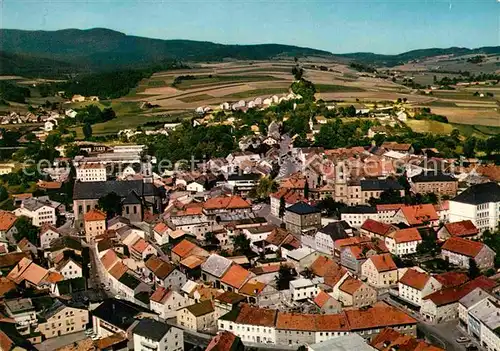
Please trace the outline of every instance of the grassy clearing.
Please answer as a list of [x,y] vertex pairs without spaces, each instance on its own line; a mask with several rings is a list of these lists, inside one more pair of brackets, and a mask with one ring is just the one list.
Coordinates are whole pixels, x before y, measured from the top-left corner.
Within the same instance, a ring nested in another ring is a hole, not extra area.
[[472,100],[486,102],[490,101],[494,101],[494,99],[490,97],[486,97],[474,96],[474,92],[470,91],[449,91],[435,90],[432,92],[432,96],[435,97],[446,99],[457,100]]
[[454,127],[450,124],[436,121],[428,120],[419,120],[409,119],[406,123],[408,127],[409,127],[415,132],[423,133],[446,134],[450,134]]
[[196,88],[199,87],[204,87],[218,85],[223,83],[246,82],[274,81],[280,79],[272,76],[268,76],[264,75],[260,76],[234,76],[229,75],[225,76],[204,76],[196,77],[195,79],[183,80],[178,84],[175,85],[175,88],[183,90]]
[[348,86],[338,85],[320,84],[316,84],[315,86],[318,93],[340,92],[361,92],[366,90],[358,87]]
[[177,100],[187,103],[201,101],[212,99],[214,98],[213,96],[206,94],[198,94],[200,95],[189,96],[178,98]]
[[232,99],[243,99],[251,97],[255,97],[267,95],[281,94],[289,92],[287,88],[263,88],[261,89],[257,89],[224,95],[223,98]]
[[162,87],[167,85],[165,81],[163,80],[150,80],[147,82],[147,86],[150,87]]

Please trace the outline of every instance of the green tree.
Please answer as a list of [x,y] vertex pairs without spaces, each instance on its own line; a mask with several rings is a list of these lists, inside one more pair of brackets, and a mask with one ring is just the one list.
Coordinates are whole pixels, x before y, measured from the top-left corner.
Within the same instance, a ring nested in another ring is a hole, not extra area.
[[377,133],[373,138],[373,139],[375,142],[376,146],[380,147],[382,145],[386,138],[386,136],[385,134]]
[[252,194],[254,197],[260,200],[268,199],[270,194],[276,191],[277,189],[277,183],[271,178],[267,176],[266,177],[262,177],[259,181],[255,189],[253,189]]
[[304,73],[302,68],[297,64],[292,69],[292,74],[294,75],[295,81],[296,79],[298,81],[302,79],[303,73]]
[[117,215],[121,215],[122,212],[121,197],[114,192],[110,192],[98,200],[98,208],[105,212],[106,212],[108,218],[112,218]]
[[469,158],[473,158],[475,157],[475,153],[476,143],[477,141],[475,137],[473,136],[469,136],[465,141],[463,145],[463,153],[465,157]]
[[285,198],[286,197],[282,196],[280,197],[279,214],[279,218],[282,219],[283,219],[285,212],[286,207]]
[[18,243],[22,238],[28,238],[26,239],[35,245],[38,245],[39,232],[39,228],[33,225],[31,221],[28,217],[22,216],[17,219],[15,224],[17,231],[13,236]]
[[474,259],[470,258],[469,261],[469,271],[468,269],[469,276],[471,279],[475,279],[477,277],[481,275],[481,273]]
[[309,193],[310,189],[309,188],[309,184],[306,178],[305,182],[304,187],[303,193],[304,191],[304,196],[307,200],[309,197]]
[[3,186],[0,185],[0,201],[3,201],[7,199],[8,197],[8,193],[7,189]]
[[233,237],[233,243],[235,250],[236,251],[241,254],[246,254],[250,253],[251,249],[250,248],[250,241],[246,236],[246,235],[242,233],[238,235]]
[[278,274],[275,279],[277,288],[279,290],[284,290],[289,289],[289,284],[295,277],[294,270],[286,265],[280,265],[279,269]]
[[92,136],[92,128],[90,123],[85,123],[82,129],[83,130],[84,138],[87,140],[91,138]]

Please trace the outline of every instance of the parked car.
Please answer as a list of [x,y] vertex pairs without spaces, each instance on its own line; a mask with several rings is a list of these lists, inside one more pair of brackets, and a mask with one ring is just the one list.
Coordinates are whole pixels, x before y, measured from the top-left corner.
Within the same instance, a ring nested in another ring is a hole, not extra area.
[[457,338],[456,341],[458,343],[463,343],[470,342],[470,339],[466,337],[462,337],[464,336]]

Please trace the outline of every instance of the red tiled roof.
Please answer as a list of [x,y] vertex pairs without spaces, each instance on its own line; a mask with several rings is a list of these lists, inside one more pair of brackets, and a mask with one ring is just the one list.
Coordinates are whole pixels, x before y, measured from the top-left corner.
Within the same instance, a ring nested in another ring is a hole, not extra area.
[[285,240],[289,235],[291,235],[286,229],[280,228],[276,228],[271,231],[271,232],[264,241],[268,243],[277,246],[281,246]]
[[324,277],[328,269],[333,266],[334,267],[340,270],[340,266],[330,258],[323,256],[319,256],[312,264],[310,267],[311,272],[317,276],[322,277]]
[[246,281],[247,281],[250,276],[250,272],[238,265],[233,264],[229,269],[223,277],[222,276],[221,282],[232,287],[237,289],[241,288]]
[[212,339],[207,347],[204,351],[227,351],[232,350],[234,344],[238,342],[239,338],[230,332],[228,331],[222,331],[214,337]]
[[468,220],[463,220],[465,221],[462,221],[450,223],[445,224],[444,226],[450,235],[459,237],[472,236],[476,235],[479,233],[479,229],[474,225],[472,221]]
[[357,279],[353,278],[348,278],[340,285],[339,289],[344,292],[348,293],[349,295],[353,295],[356,291],[364,285],[365,284],[361,281]]
[[387,305],[378,304],[374,306],[366,309],[352,310],[345,311],[346,316],[352,331],[359,330],[381,328],[379,327],[397,326],[413,324],[417,324],[416,320],[402,311],[394,307]]
[[283,330],[293,330],[308,331],[312,332],[316,331],[316,325],[314,315],[298,314],[292,313],[278,312],[276,323],[276,328]]
[[404,204],[380,204],[375,206],[378,212],[383,211],[396,211],[405,206]]
[[13,213],[6,211],[0,210],[0,231],[7,231],[13,226],[17,219],[17,218]]
[[447,288],[452,287],[459,286],[469,281],[469,277],[466,273],[454,272],[445,272],[447,273],[443,273],[432,276],[439,282],[440,282],[443,288]]
[[91,221],[102,221],[106,220],[106,213],[97,209],[93,209],[85,214],[84,216],[84,220],[88,222]]
[[350,326],[345,314],[344,312],[340,314],[333,314],[317,315],[313,315],[316,322],[316,330],[321,332],[322,331],[350,331]]
[[239,289],[239,293],[244,295],[249,296],[255,297],[259,295],[266,286],[265,284],[259,281],[253,279],[251,280],[250,280],[246,283]]
[[431,300],[434,304],[438,306],[442,306],[457,302],[472,291],[477,288],[481,288],[487,291],[491,291],[495,287],[497,286],[496,282],[487,278],[482,275],[474,280],[466,283],[461,286],[443,289],[439,291],[433,293],[425,297],[424,296],[424,300]]
[[251,208],[250,204],[239,196],[220,196],[209,199],[204,203],[203,208],[211,210],[214,209],[240,209]]
[[476,257],[485,245],[482,243],[478,242],[457,237],[451,237],[446,241],[442,247],[442,250],[444,250],[452,252],[472,258]]
[[189,255],[189,253],[197,247],[195,244],[185,239],[184,239],[172,249],[172,252],[177,255],[182,259]]
[[167,224],[162,222],[158,222],[154,227],[154,231],[158,232],[156,233],[164,234],[168,229],[169,228]]
[[119,280],[128,270],[127,266],[121,261],[119,261],[109,270],[109,274],[113,276],[115,279]]
[[429,221],[436,221],[440,219],[434,207],[434,205],[430,204],[423,204],[421,205],[409,206],[405,206],[400,209],[401,210],[409,225],[420,225],[425,223]]
[[236,316],[235,322],[239,324],[244,324],[257,325],[267,327],[274,327],[277,315],[277,311],[270,309],[264,309],[256,307],[253,307],[247,304],[242,304],[237,317]]
[[170,295],[171,292],[172,291],[163,287],[158,287],[152,295],[151,294],[150,300],[159,303],[164,303],[165,299]]
[[395,330],[391,328],[385,328],[377,335],[375,337],[370,343],[371,346],[380,351],[390,351],[394,350],[409,351],[444,351],[444,349],[428,344],[424,341],[416,339],[410,335],[402,334]]
[[375,255],[370,257],[369,260],[371,260],[378,272],[384,272],[393,270],[397,270],[397,267],[393,260],[391,255],[389,254],[381,254],[379,255]]
[[337,250],[341,250],[343,247],[361,244],[371,242],[371,239],[368,237],[350,237],[343,239],[339,239],[335,241],[334,245]]
[[424,288],[431,276],[427,274],[422,272],[419,272],[413,269],[408,269],[404,275],[400,278],[399,283],[409,286],[416,289],[420,291]]
[[109,250],[100,258],[101,262],[107,271],[108,270],[119,260],[119,259],[115,252],[113,250]]
[[373,220],[374,219],[367,219],[363,224],[360,229],[383,236],[385,236],[392,231],[396,230],[395,229],[392,225]]
[[394,239],[396,243],[403,243],[416,241],[420,241],[422,240],[421,236],[419,232],[416,228],[407,228],[405,229],[398,230],[394,232],[393,232],[388,235],[390,238]]
[[294,204],[298,202],[303,201],[305,198],[298,192],[292,189],[286,188],[282,188],[277,191],[277,192],[270,194],[270,196],[277,199],[281,199],[281,197],[285,197],[284,198],[285,203],[290,204]]
[[143,239],[141,238],[135,242],[132,246],[132,249],[142,254],[150,244]]
[[314,300],[314,303],[320,308],[321,308],[332,298],[330,295],[323,291],[320,291],[317,295]]

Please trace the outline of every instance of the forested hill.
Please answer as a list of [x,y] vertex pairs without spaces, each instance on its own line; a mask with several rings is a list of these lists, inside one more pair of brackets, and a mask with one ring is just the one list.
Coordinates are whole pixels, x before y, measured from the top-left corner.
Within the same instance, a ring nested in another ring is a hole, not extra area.
[[445,55],[453,55],[457,56],[479,54],[491,55],[492,54],[500,54],[500,46],[494,46],[492,47],[482,47],[473,49],[457,47],[443,48],[434,48],[414,50],[394,55],[384,55],[380,54],[359,52],[360,53],[336,54],[335,56],[354,60],[360,62],[373,65],[387,66],[389,67],[405,63],[411,61],[424,59],[430,57]]
[[173,60],[184,61],[218,61],[226,58],[252,60],[268,59],[280,56],[323,56],[332,54],[325,51],[280,44],[240,45],[226,45],[207,42],[184,40],[161,40],[127,35],[113,30],[97,28],[86,30],[69,29],[54,31],[31,31],[4,29],[0,29],[0,50],[4,52],[4,56],[8,54],[16,54],[25,57],[36,57],[64,62],[91,70],[141,67]]

